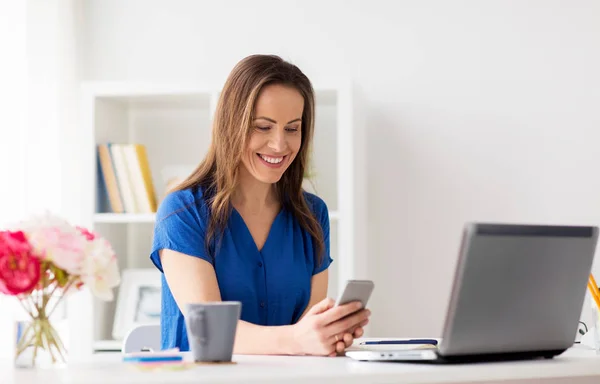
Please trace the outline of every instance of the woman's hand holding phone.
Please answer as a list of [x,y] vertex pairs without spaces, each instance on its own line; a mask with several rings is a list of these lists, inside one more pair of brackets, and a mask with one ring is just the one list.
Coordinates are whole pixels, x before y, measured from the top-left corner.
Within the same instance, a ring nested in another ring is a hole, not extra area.
[[[370,280],[348,280],[343,291],[336,302],[336,306],[344,305],[348,303],[355,303],[357,302],[361,304],[360,308],[365,308],[374,289],[374,282]],[[362,337],[364,333],[363,328],[366,324],[366,323],[350,329],[349,328],[348,333],[344,334],[344,343],[342,344],[338,343],[336,347],[336,351],[341,354],[348,347],[352,345],[354,339]]]
[[293,333],[292,337],[296,345],[294,354],[301,354],[335,356],[343,351],[352,344],[354,338],[362,336],[362,328],[369,322],[370,310],[363,308],[362,303],[356,301],[338,305],[330,298],[326,298],[312,307],[302,319],[292,327]]

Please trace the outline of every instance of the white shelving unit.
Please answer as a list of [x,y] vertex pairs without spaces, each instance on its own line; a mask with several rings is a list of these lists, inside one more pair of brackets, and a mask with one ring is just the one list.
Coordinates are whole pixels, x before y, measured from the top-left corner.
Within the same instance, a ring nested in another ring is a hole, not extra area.
[[[107,142],[120,143],[139,143],[146,146],[154,185],[159,203],[164,198],[167,179],[177,171],[184,177],[201,161],[210,142],[212,116],[219,93],[219,87],[94,82],[84,84],[82,90],[82,129],[77,139],[85,149],[78,175],[70,175],[81,183],[80,222],[105,236],[116,250],[121,270],[128,268],[154,268],[149,259],[155,214],[110,213],[99,189],[99,177],[96,145]],[[306,189],[319,195],[329,206],[331,226],[331,251],[334,262],[331,267],[329,295],[335,298],[347,279],[364,277],[366,266],[366,237],[364,151],[364,131],[358,103],[350,83],[345,81],[335,82],[330,81],[326,83],[313,82],[316,93],[316,123],[312,157],[314,177],[305,183]],[[70,298],[71,341],[72,350],[84,355],[96,352],[119,349],[122,341],[111,339],[112,327],[119,290],[111,303],[101,303],[85,290]]]

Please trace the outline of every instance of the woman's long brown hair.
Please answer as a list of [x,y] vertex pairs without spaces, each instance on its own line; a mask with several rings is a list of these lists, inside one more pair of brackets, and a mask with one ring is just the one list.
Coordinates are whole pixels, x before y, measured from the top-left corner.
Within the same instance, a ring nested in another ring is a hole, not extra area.
[[247,141],[251,134],[255,103],[262,87],[272,84],[280,84],[295,88],[303,96],[304,104],[301,126],[301,146],[298,154],[276,185],[282,206],[293,214],[301,226],[313,237],[318,263],[323,261],[324,240],[321,226],[305,200],[302,187],[303,178],[308,161],[310,145],[313,137],[315,108],[314,91],[308,78],[294,65],[274,55],[252,55],[239,62],[233,69],[225,83],[217,103],[212,128],[212,139],[207,155],[189,177],[174,189],[202,188],[204,197],[210,210],[209,221],[206,232],[205,245],[208,253],[214,257],[211,245],[224,231],[231,212],[231,197],[237,185],[238,171]]

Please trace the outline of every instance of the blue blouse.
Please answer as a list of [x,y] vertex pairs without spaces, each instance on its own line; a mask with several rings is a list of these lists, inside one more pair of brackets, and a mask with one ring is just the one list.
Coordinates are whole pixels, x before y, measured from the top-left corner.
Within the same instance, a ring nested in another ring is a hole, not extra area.
[[[237,210],[233,209],[222,237],[220,246],[212,259],[205,251],[205,231],[208,225],[208,209],[200,189],[171,192],[161,203],[157,212],[150,258],[159,271],[163,271],[158,252],[162,249],[169,249],[206,260],[212,264],[215,270],[222,301],[241,301],[241,320],[260,325],[288,325],[297,322],[307,306],[310,297],[312,276],[328,268],[331,262],[329,234],[330,230],[328,209],[324,201],[315,195],[304,192],[305,200],[322,226],[325,243],[323,262],[318,264],[312,239],[290,212],[283,208],[275,218],[263,248],[259,251],[244,220]],[[164,275],[162,274],[161,335],[162,349],[179,347],[181,351],[189,351],[189,346],[184,318],[172,295]]]

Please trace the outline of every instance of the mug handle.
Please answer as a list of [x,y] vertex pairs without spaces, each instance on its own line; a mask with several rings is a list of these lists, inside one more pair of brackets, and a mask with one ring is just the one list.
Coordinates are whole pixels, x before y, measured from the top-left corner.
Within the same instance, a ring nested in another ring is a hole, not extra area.
[[192,336],[192,337],[198,341],[199,345],[205,346],[208,342],[208,336],[206,320],[206,314],[203,308],[193,309],[190,319]]

